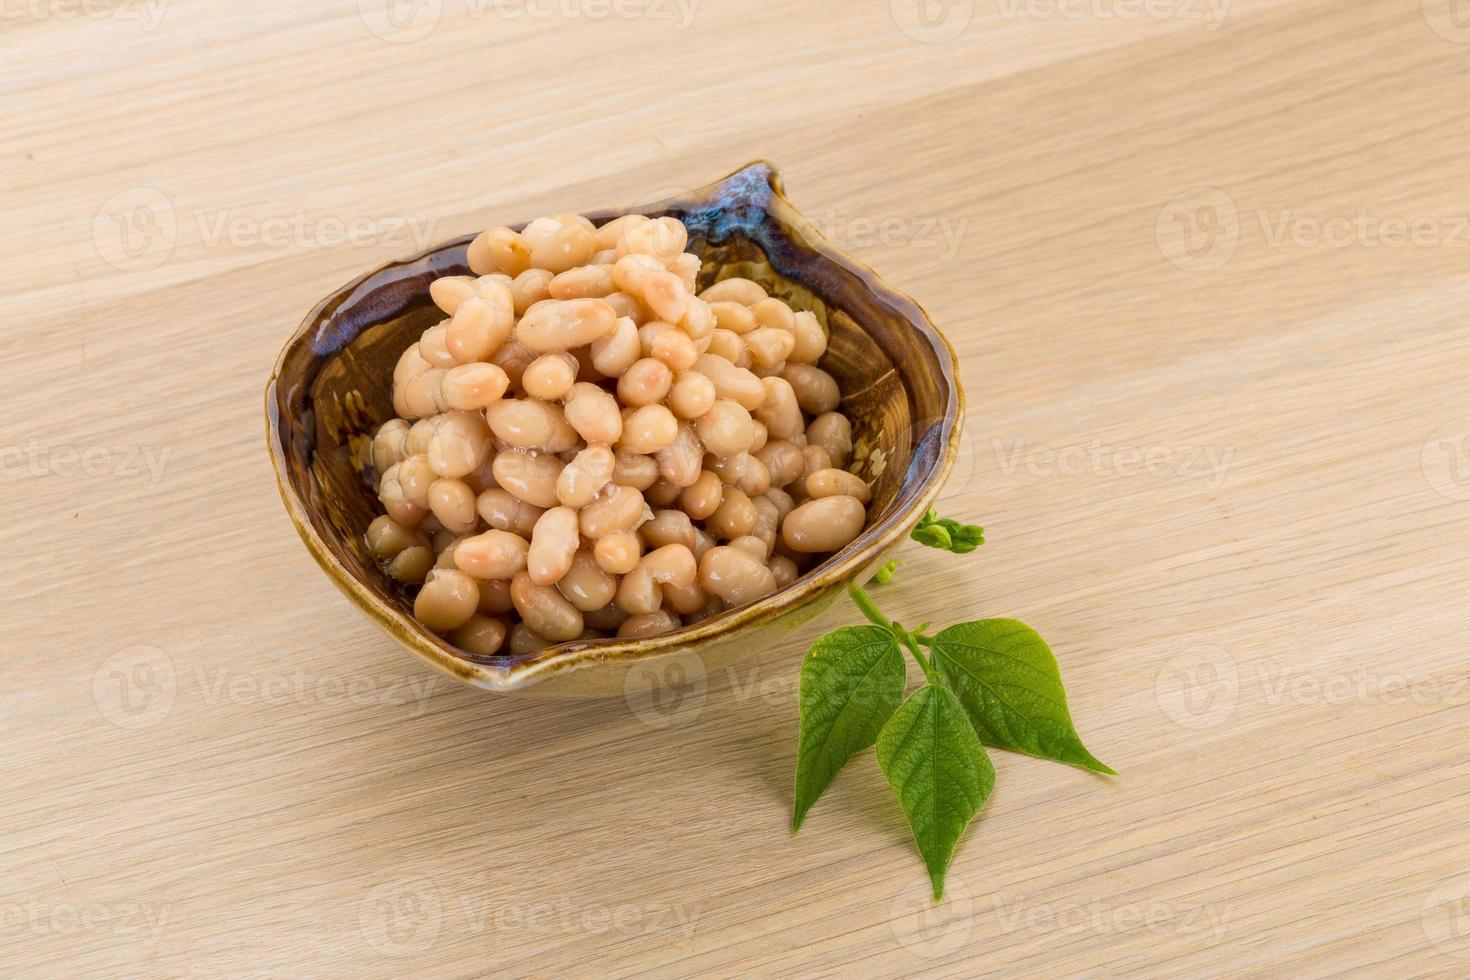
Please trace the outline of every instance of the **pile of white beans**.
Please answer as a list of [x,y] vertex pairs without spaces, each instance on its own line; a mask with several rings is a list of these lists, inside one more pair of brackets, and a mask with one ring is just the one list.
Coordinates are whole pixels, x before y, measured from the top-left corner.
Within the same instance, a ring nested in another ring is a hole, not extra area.
[[676,218],[620,217],[599,228],[580,215],[561,214],[532,221],[521,233],[499,226],[478,236],[467,250],[472,276],[446,276],[431,283],[431,299],[446,316],[403,352],[392,377],[395,417],[377,431],[371,450],[383,510],[366,531],[366,545],[393,579],[420,586],[414,604],[415,618],[470,654],[525,653],[578,638],[655,636],[769,594],[857,536],[865,525],[869,486],[845,469],[853,453],[851,424],[839,411],[839,386],[817,363],[827,349],[827,335],[812,312],[796,311],[749,279],[727,278],[695,295],[700,259],[685,251],[687,230]]

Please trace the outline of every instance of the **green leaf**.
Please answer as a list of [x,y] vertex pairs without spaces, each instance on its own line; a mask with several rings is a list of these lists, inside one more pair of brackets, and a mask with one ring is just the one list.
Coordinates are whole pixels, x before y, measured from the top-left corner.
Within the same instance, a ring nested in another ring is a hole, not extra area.
[[892,633],[877,626],[842,627],[819,638],[806,655],[800,674],[800,735],[792,832],[798,831],[806,813],[852,756],[874,744],[884,725],[902,700],[907,677],[902,654]]
[[935,635],[930,644],[937,665],[951,684],[984,743],[1112,775],[1116,772],[1094,757],[1083,744],[1071,720],[1056,658],[1042,637],[1025,624],[1013,619],[990,619],[954,625]]
[[928,684],[914,693],[893,715],[877,739],[878,763],[900,800],[930,876],[936,901],[942,898],[944,878],[958,840],[993,788],[996,774],[961,703],[949,689]]
[[912,539],[926,546],[959,554],[971,553],[984,542],[984,529],[976,525],[965,525],[951,519],[938,518],[934,510],[929,508],[911,532]]

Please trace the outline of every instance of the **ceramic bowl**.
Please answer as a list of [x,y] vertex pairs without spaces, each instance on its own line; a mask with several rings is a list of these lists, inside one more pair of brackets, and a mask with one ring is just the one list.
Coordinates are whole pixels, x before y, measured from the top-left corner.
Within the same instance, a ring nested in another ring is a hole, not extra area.
[[[701,255],[700,289],[728,276],[747,276],[799,309],[811,310],[829,331],[830,343],[820,365],[837,379],[844,395],[840,408],[853,422],[855,451],[850,467],[873,486],[868,525],[857,539],[788,586],[767,597],[663,636],[636,640],[608,639],[562,643],[530,655],[477,657],[457,649],[413,620],[411,591],[385,577],[363,543],[364,530],[377,512],[369,448],[373,431],[393,414],[390,391],[393,368],[401,352],[442,316],[429,299],[428,282],[439,276],[465,274],[469,235],[367,273],[325,298],[308,316],[281,353],[265,392],[269,449],[285,508],[312,557],[350,599],[399,644],[461,681],[492,691],[570,697],[622,695],[635,665],[681,653],[695,653],[708,668],[772,643],[769,630],[797,625],[820,612],[852,579],[865,580],[935,500],[957,453],[963,406],[954,351],[918,304],[825,240],[787,201],[775,168],[758,161],[705,188],[632,210],[652,216],[673,215],[689,227],[689,250]],[[587,215],[598,225],[629,211],[608,211]]]

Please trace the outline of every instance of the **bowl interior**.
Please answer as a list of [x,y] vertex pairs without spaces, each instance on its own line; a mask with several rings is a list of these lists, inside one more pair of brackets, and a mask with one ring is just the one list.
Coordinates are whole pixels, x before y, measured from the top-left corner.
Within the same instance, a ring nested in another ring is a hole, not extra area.
[[[811,310],[829,332],[829,348],[819,364],[836,378],[843,393],[841,409],[853,422],[855,450],[851,468],[872,485],[869,526],[861,537],[798,581],[756,605],[789,605],[804,580],[871,547],[885,529],[890,534],[937,484],[957,433],[959,393],[953,377],[953,352],[912,300],[885,287],[872,272],[834,251],[782,197],[777,176],[768,165],[756,164],[691,195],[632,210],[653,216],[672,215],[690,228],[689,250],[701,256],[700,289],[731,275],[753,279],[798,310]],[[284,470],[283,491],[293,495],[332,559],[424,638],[461,661],[503,668],[611,641],[576,641],[524,656],[475,657],[446,643],[411,620],[412,591],[386,577],[365,547],[363,532],[379,511],[373,488],[370,442],[379,424],[393,417],[390,377],[401,353],[444,316],[429,299],[428,283],[439,276],[466,274],[468,236],[376,270],[332,295],[315,309],[283,353],[267,400],[272,432]],[[597,225],[628,212],[618,211],[588,215]],[[707,620],[706,628],[742,611],[733,610]]]

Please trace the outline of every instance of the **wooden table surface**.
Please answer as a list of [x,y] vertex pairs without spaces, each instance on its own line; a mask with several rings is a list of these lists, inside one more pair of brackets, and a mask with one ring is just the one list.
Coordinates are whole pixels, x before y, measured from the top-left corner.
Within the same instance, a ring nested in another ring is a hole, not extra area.
[[[1470,509],[1470,158],[1470,20],[1441,0],[1000,0],[731,3],[717,0],[421,0],[389,12],[382,2],[15,0],[0,19],[2,89],[0,527],[6,558],[0,732],[0,973],[10,976],[940,975],[1463,974],[1470,969],[1470,833],[1466,826]],[[959,848],[946,903],[933,909],[901,812],[871,758],[846,770],[795,838],[789,836],[797,666],[810,638],[855,616],[843,603],[739,668],[712,670],[666,710],[494,698],[439,677],[371,627],[318,571],[284,518],[264,448],[260,391],[280,346],[315,300],[374,264],[494,223],[649,200],[714,179],[757,156],[777,162],[793,200],[831,237],[923,303],[959,349],[969,399],[967,444],[942,509],[987,527],[989,543],[966,560],[911,546],[881,605],[911,623],[1011,614],[1034,624],[1058,650],[1079,730],[1118,780],[995,751],[999,787]]]

